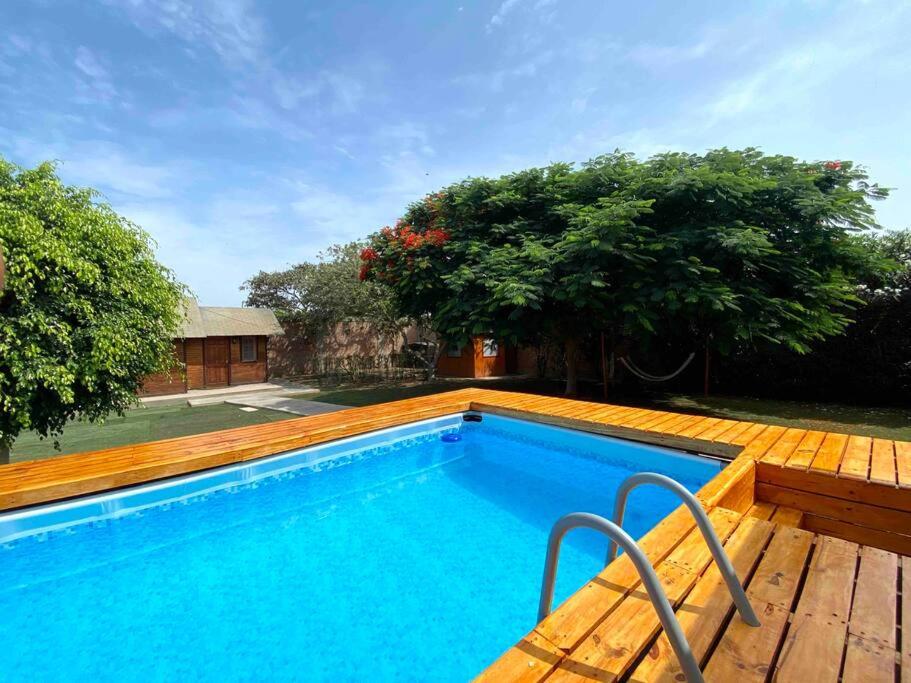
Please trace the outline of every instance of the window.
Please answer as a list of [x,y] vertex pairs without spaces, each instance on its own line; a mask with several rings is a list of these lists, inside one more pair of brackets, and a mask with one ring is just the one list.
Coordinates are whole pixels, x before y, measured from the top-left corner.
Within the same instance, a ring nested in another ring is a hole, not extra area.
[[455,345],[451,344],[447,346],[447,356],[453,358],[457,358],[462,356],[463,344]]
[[241,338],[241,362],[255,362],[257,359],[257,341],[255,336],[245,336]]
[[494,339],[484,339],[483,344],[483,356],[488,358],[492,357],[496,357],[498,354],[498,342]]

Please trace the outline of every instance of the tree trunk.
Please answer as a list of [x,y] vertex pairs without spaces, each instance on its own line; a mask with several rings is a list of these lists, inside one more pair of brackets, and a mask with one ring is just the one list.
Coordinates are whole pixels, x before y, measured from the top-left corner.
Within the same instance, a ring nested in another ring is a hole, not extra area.
[[10,447],[4,444],[0,444],[0,465],[5,464],[9,464],[10,460]]
[[605,402],[608,400],[609,394],[609,377],[605,349],[605,336],[604,332],[601,332],[600,339],[601,363],[603,390],[603,398]]
[[425,377],[425,381],[429,382],[435,379],[435,375],[439,359],[441,357],[443,345],[441,343],[437,342],[435,349],[433,358],[427,369]]
[[576,338],[570,338],[565,340],[564,346],[566,358],[566,366],[567,374],[566,381],[565,396],[570,397],[576,396],[578,392],[578,342]]

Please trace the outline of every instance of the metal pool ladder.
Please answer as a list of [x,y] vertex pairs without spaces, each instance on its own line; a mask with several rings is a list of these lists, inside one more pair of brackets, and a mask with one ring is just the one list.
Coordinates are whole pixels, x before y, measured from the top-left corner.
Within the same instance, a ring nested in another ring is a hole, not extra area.
[[655,473],[645,472],[629,476],[617,490],[613,521],[588,513],[571,513],[558,520],[552,528],[549,538],[538,612],[538,623],[551,613],[559,554],[563,538],[572,529],[581,527],[593,529],[607,535],[610,540],[605,565],[615,560],[618,544],[626,552],[635,567],[689,683],[704,683],[701,671],[667,597],[650,562],[639,546],[622,528],[627,498],[632,489],[644,484],[653,484],[676,493],[692,513],[699,528],[725,581],[742,620],[750,626],[759,626],[760,622],[744,592],[733,566],[698,499],[682,485],[669,477]]

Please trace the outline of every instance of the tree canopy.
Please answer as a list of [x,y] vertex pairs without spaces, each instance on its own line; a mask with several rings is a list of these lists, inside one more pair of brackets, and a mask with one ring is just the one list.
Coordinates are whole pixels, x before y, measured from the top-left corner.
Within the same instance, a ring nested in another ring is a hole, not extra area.
[[122,410],[136,401],[136,391],[147,374],[170,369],[173,362],[173,337],[180,321],[183,288],[155,258],[148,236],[139,228],[117,214],[91,190],[66,186],[58,178],[53,164],[47,163],[26,171],[0,158],[0,246],[6,257],[6,287],[0,294],[0,450],[5,451],[22,430],[33,429],[45,436],[60,433],[67,421],[77,417],[93,421]]
[[645,343],[657,336],[675,335],[692,345],[728,352],[739,345],[771,343],[805,353],[813,342],[841,332],[850,321],[858,279],[877,265],[850,234],[875,226],[871,200],[886,197],[887,191],[869,183],[865,171],[849,162],[803,162],[787,156],[768,156],[752,148],[740,151],[720,149],[701,155],[668,152],[639,163],[631,154],[616,153],[598,157],[578,168],[566,163],[531,169],[494,179],[474,177],[445,188],[410,206],[397,224],[375,233],[363,255],[365,279],[390,285],[404,314],[430,316],[434,330],[452,342],[473,334],[491,334],[511,342],[527,343],[544,335],[565,343],[568,362],[568,391],[574,391],[574,360],[579,340],[588,332],[609,330]]
[[243,287],[247,292],[246,305],[272,308],[281,322],[290,322],[300,326],[304,334],[316,342],[328,332],[334,324],[349,320],[368,321],[381,334],[397,334],[407,322],[401,320],[390,289],[381,282],[362,282],[358,276],[361,265],[359,254],[364,245],[356,241],[342,245],[333,245],[319,255],[315,263],[303,262],[283,271],[269,272],[262,271],[248,280]]

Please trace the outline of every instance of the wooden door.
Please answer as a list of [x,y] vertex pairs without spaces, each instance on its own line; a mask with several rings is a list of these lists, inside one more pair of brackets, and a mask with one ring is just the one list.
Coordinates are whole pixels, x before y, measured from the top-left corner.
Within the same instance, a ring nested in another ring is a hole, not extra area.
[[205,367],[206,387],[226,386],[229,382],[228,371],[228,338],[224,337],[211,337],[205,339]]

